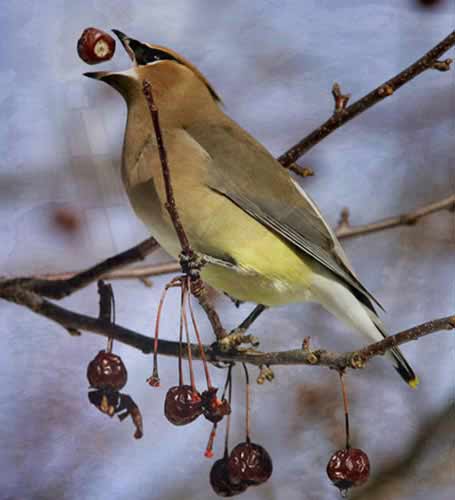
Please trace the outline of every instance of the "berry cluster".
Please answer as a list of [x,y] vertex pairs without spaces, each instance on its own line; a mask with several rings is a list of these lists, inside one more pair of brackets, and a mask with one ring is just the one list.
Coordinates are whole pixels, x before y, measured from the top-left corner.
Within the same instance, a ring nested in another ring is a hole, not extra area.
[[216,461],[212,467],[210,473],[210,483],[215,493],[220,496],[227,497],[234,496],[243,492],[250,486],[257,486],[267,481],[271,476],[273,469],[272,461],[270,456],[266,450],[260,445],[247,441],[238,444],[232,450],[230,454],[226,452],[224,457]]
[[[187,276],[180,276],[168,283],[165,288],[160,299],[155,327],[154,359],[152,376],[147,381],[152,387],[159,387],[160,383],[158,371],[158,345],[160,321],[166,295],[169,289],[173,287],[179,287],[181,291],[181,302],[179,336],[179,351],[178,362],[179,384],[168,389],[165,399],[164,413],[169,422],[177,426],[189,424],[195,420],[201,415],[214,424],[205,454],[208,458],[212,456],[212,448],[216,433],[217,424],[227,415],[231,412],[230,404],[224,397],[225,390],[220,400],[217,396],[218,389],[212,385],[207,363],[191,301],[190,280]],[[192,347],[190,343],[190,331],[188,317],[188,310],[191,320],[191,324],[196,337],[204,369],[207,385],[207,389],[201,393],[196,388],[192,360]],[[190,379],[190,385],[184,383],[183,370],[183,333],[186,337],[186,349],[189,367]]]

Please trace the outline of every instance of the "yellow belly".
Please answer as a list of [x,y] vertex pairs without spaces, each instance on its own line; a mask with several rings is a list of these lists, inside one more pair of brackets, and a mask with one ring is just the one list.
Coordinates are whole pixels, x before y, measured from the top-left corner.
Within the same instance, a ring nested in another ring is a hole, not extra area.
[[[235,299],[273,306],[310,300],[309,290],[313,273],[311,258],[306,258],[278,236],[251,217],[227,199],[202,187],[198,194],[199,187],[191,189],[191,197],[179,210],[183,225],[195,251],[220,259],[233,260],[236,264],[231,268],[208,263],[202,270],[202,278],[211,286],[226,293]],[[174,230],[151,181],[135,187],[128,192],[130,200],[136,213],[150,229],[151,233],[168,253],[177,258],[180,252],[180,246]],[[176,200],[180,199],[177,191]]]

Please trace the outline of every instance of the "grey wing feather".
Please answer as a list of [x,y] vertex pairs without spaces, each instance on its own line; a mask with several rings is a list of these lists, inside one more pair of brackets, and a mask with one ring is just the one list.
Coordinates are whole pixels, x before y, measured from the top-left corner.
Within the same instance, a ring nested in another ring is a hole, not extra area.
[[274,231],[294,246],[313,258],[331,271],[344,282],[358,292],[364,303],[374,310],[371,301],[382,307],[378,301],[369,293],[356,277],[342,248],[335,235],[322,218],[318,210],[305,193],[296,187],[288,174],[265,149],[232,121],[232,125],[214,126],[209,129],[194,127],[187,130],[199,143],[215,161],[211,162],[207,182],[210,188],[226,197],[254,218]]

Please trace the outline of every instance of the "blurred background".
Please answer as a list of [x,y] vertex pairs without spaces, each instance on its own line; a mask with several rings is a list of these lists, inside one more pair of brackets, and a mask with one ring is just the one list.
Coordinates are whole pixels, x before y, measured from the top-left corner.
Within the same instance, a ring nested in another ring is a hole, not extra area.
[[[336,80],[354,101],[417,59],[455,28],[455,1],[273,0],[252,1],[168,0],[2,1],[0,12],[2,43],[0,59],[0,274],[11,276],[79,270],[137,243],[148,235],[130,208],[120,181],[119,170],[126,107],[111,88],[81,76],[90,69],[76,55],[76,42],[85,27],[116,28],[137,39],[172,47],[198,66],[223,98],[227,112],[278,156],[332,114],[331,86]],[[132,395],[143,412],[145,437],[136,442],[130,420],[121,423],[100,414],[87,400],[86,364],[106,345],[104,338],[87,333],[73,339],[60,327],[17,306],[0,302],[0,383],[0,498],[5,499],[215,499],[207,479],[212,462],[202,456],[211,426],[203,418],[183,428],[174,427],[163,418],[163,403],[166,387],[177,384],[177,359],[161,358],[162,389],[153,390],[144,383],[151,372],[151,357],[116,343],[114,348],[128,366],[129,380],[125,391]],[[299,162],[315,169],[315,177],[300,180],[334,226],[343,207],[349,207],[353,225],[395,215],[454,193],[455,76],[452,72],[428,71],[318,145]],[[274,462],[273,476],[265,485],[247,490],[242,499],[337,499],[340,493],[326,479],[325,466],[332,452],[343,445],[343,414],[337,374],[326,369],[306,367],[276,367],[274,382],[252,388],[252,439],[269,450]],[[392,332],[455,312],[455,217],[445,211],[426,218],[415,227],[403,227],[345,241],[344,246],[364,284],[386,306],[385,322]],[[439,333],[402,348],[422,380],[415,392],[402,383],[386,360],[377,357],[364,371],[348,373],[353,444],[369,453],[373,475],[400,458],[411,446],[425,422],[455,399],[455,339],[450,333]],[[262,350],[297,348],[308,334],[316,347],[342,351],[359,348],[365,341],[314,304],[287,306],[264,313],[250,332],[260,337]],[[435,432],[427,447],[381,498],[407,499],[454,498],[454,421],[443,433]],[[134,280],[114,282],[118,323],[152,336],[158,296],[170,275],[154,278],[152,289]],[[244,389],[240,369],[235,374],[231,445],[244,439]],[[95,316],[99,310],[95,285],[62,302],[66,307]],[[162,337],[176,339],[178,294],[171,292],[163,317]],[[251,309],[250,303],[238,309],[222,297],[216,303],[225,325],[233,328]],[[96,69],[126,69],[130,61],[119,45],[114,58]],[[224,427],[216,440],[215,458],[222,455]],[[217,386],[223,385],[224,371],[211,368]],[[205,342],[212,342],[210,329],[201,315]],[[149,261],[164,262],[170,259],[160,250]],[[202,387],[202,370],[198,364],[197,375]]]

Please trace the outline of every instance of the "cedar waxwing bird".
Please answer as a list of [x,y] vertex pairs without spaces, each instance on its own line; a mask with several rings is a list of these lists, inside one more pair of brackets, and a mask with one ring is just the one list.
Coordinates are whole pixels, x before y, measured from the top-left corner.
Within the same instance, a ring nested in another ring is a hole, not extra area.
[[[165,189],[155,134],[142,86],[144,79],[150,82],[159,114],[177,208],[192,247],[209,262],[201,270],[202,279],[213,287],[238,300],[271,306],[308,301],[318,302],[327,310],[372,341],[382,340],[386,335],[385,327],[375,312],[376,300],[358,280],[338,240],[316,205],[272,155],[258,142],[223,112],[219,96],[198,69],[180,55],[167,48],[140,42],[114,30],[134,65],[128,71],[85,73],[90,77],[103,81],[116,89],[125,99],[128,110],[122,157],[122,179],[134,211],[166,251],[177,259],[181,248],[171,220],[165,208]],[[411,387],[416,387],[418,379],[398,348],[390,350],[396,370]]]

